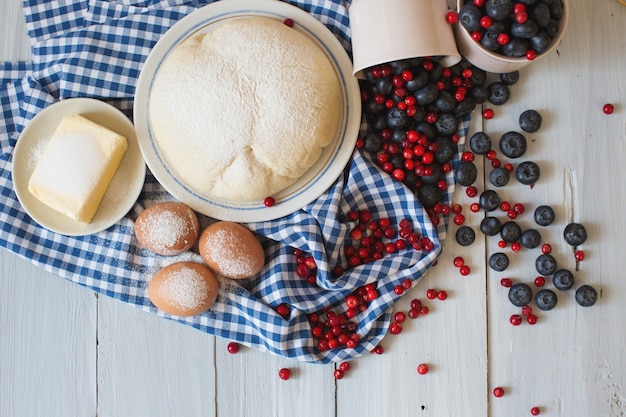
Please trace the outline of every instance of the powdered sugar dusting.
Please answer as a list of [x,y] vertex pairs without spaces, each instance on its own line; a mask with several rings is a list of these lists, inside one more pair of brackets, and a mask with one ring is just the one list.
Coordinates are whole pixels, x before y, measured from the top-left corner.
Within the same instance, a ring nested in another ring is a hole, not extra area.
[[179,241],[183,237],[189,232],[189,222],[177,214],[167,210],[158,211],[158,209],[146,219],[145,238],[146,244],[160,251],[167,251],[172,249]]
[[188,267],[182,267],[180,270],[174,271],[164,280],[161,286],[164,294],[168,294],[168,297],[172,304],[180,309],[194,309],[202,305],[206,300],[206,296],[210,289],[202,275],[193,269]]
[[245,247],[241,248],[240,241],[234,233],[222,229],[218,229],[208,237],[205,244],[207,248],[210,248],[210,258],[219,266],[221,274],[227,277],[238,277],[247,276],[255,273],[254,267],[255,261],[252,254],[246,251]]

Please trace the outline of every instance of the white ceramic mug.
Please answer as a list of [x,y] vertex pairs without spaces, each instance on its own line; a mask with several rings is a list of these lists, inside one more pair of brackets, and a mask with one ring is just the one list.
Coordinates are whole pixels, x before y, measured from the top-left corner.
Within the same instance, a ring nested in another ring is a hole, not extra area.
[[441,65],[452,66],[462,59],[457,49],[451,25],[445,20],[448,9],[447,0],[353,0],[349,10],[350,25],[352,40],[353,63],[354,67],[353,73],[358,77],[362,76],[362,70],[383,63],[410,58],[432,56],[442,56]]

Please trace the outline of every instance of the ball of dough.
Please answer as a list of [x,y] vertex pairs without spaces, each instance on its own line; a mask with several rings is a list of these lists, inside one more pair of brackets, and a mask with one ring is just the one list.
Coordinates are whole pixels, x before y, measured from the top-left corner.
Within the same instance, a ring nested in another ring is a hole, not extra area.
[[297,181],[317,162],[324,148],[337,139],[343,108],[342,93],[337,73],[328,56],[311,38],[275,19],[255,16],[228,20],[212,31],[195,35],[173,49],[159,67],[150,90],[149,111],[153,136],[170,168],[185,185],[198,194],[214,198],[242,202],[258,201],[275,194]]
[[208,226],[201,234],[199,244],[200,255],[210,268],[223,277],[235,279],[241,279],[253,277],[261,271],[265,263],[265,256],[262,246],[256,236],[246,227],[237,223],[226,221],[219,221]]
[[199,220],[195,212],[185,204],[177,202],[162,202],[150,206],[141,212],[135,222],[135,234],[139,242],[147,249],[158,254],[167,256],[176,255],[188,250],[194,245],[200,232]]
[[148,294],[150,299],[155,306],[166,313],[179,316],[193,316],[207,311],[216,301],[219,287],[217,279],[213,272],[203,265],[195,262],[184,261],[175,263],[160,269],[152,278],[148,285]]

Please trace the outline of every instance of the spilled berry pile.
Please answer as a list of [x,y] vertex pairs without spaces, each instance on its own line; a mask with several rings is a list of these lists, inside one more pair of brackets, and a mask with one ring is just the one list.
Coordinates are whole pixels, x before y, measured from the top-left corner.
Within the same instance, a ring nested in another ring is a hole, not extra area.
[[525,57],[529,60],[533,60],[538,55],[547,51],[560,29],[560,21],[565,13],[564,6],[562,0],[521,1],[517,2],[513,0],[466,0],[460,9],[456,18],[462,27],[467,30],[473,40],[486,49],[513,58]]

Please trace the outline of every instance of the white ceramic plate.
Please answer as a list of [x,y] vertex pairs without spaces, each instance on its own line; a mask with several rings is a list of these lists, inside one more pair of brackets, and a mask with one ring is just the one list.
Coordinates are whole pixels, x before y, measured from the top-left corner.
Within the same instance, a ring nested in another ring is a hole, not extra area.
[[[102,101],[89,98],[73,98],[60,101],[47,107],[35,116],[20,135],[13,153],[12,178],[17,197],[25,211],[40,225],[52,231],[69,236],[80,236],[92,234],[107,229],[126,215],[137,200],[144,184],[146,167],[137,141],[133,124],[121,111]],[[58,126],[62,118],[71,113],[76,113],[113,131],[126,137],[128,142],[128,148],[113,179],[112,180],[92,221],[88,224],[77,221],[47,206],[30,193],[28,189],[28,181],[47,143]]]
[[[161,185],[176,198],[201,213],[217,219],[241,222],[248,222],[272,220],[289,214],[303,207],[324,193],[334,183],[350,160],[359,131],[361,118],[361,102],[358,81],[352,74],[352,62],[336,37],[316,18],[299,8],[277,0],[222,0],[203,7],[185,17],[168,30],[155,46],[145,63],[139,78],[135,96],[134,119],[139,143],[147,165]],[[178,179],[173,169],[168,166],[152,134],[149,115],[150,90],[161,63],[175,47],[194,34],[210,31],[227,20],[251,15],[270,17],[282,21],[288,17],[295,22],[294,29],[304,33],[320,45],[329,57],[336,70],[341,85],[344,105],[340,128],[333,143],[326,147],[317,163],[296,183],[274,196],[276,203],[271,207],[265,207],[262,201],[242,203],[223,200],[200,194]]]

